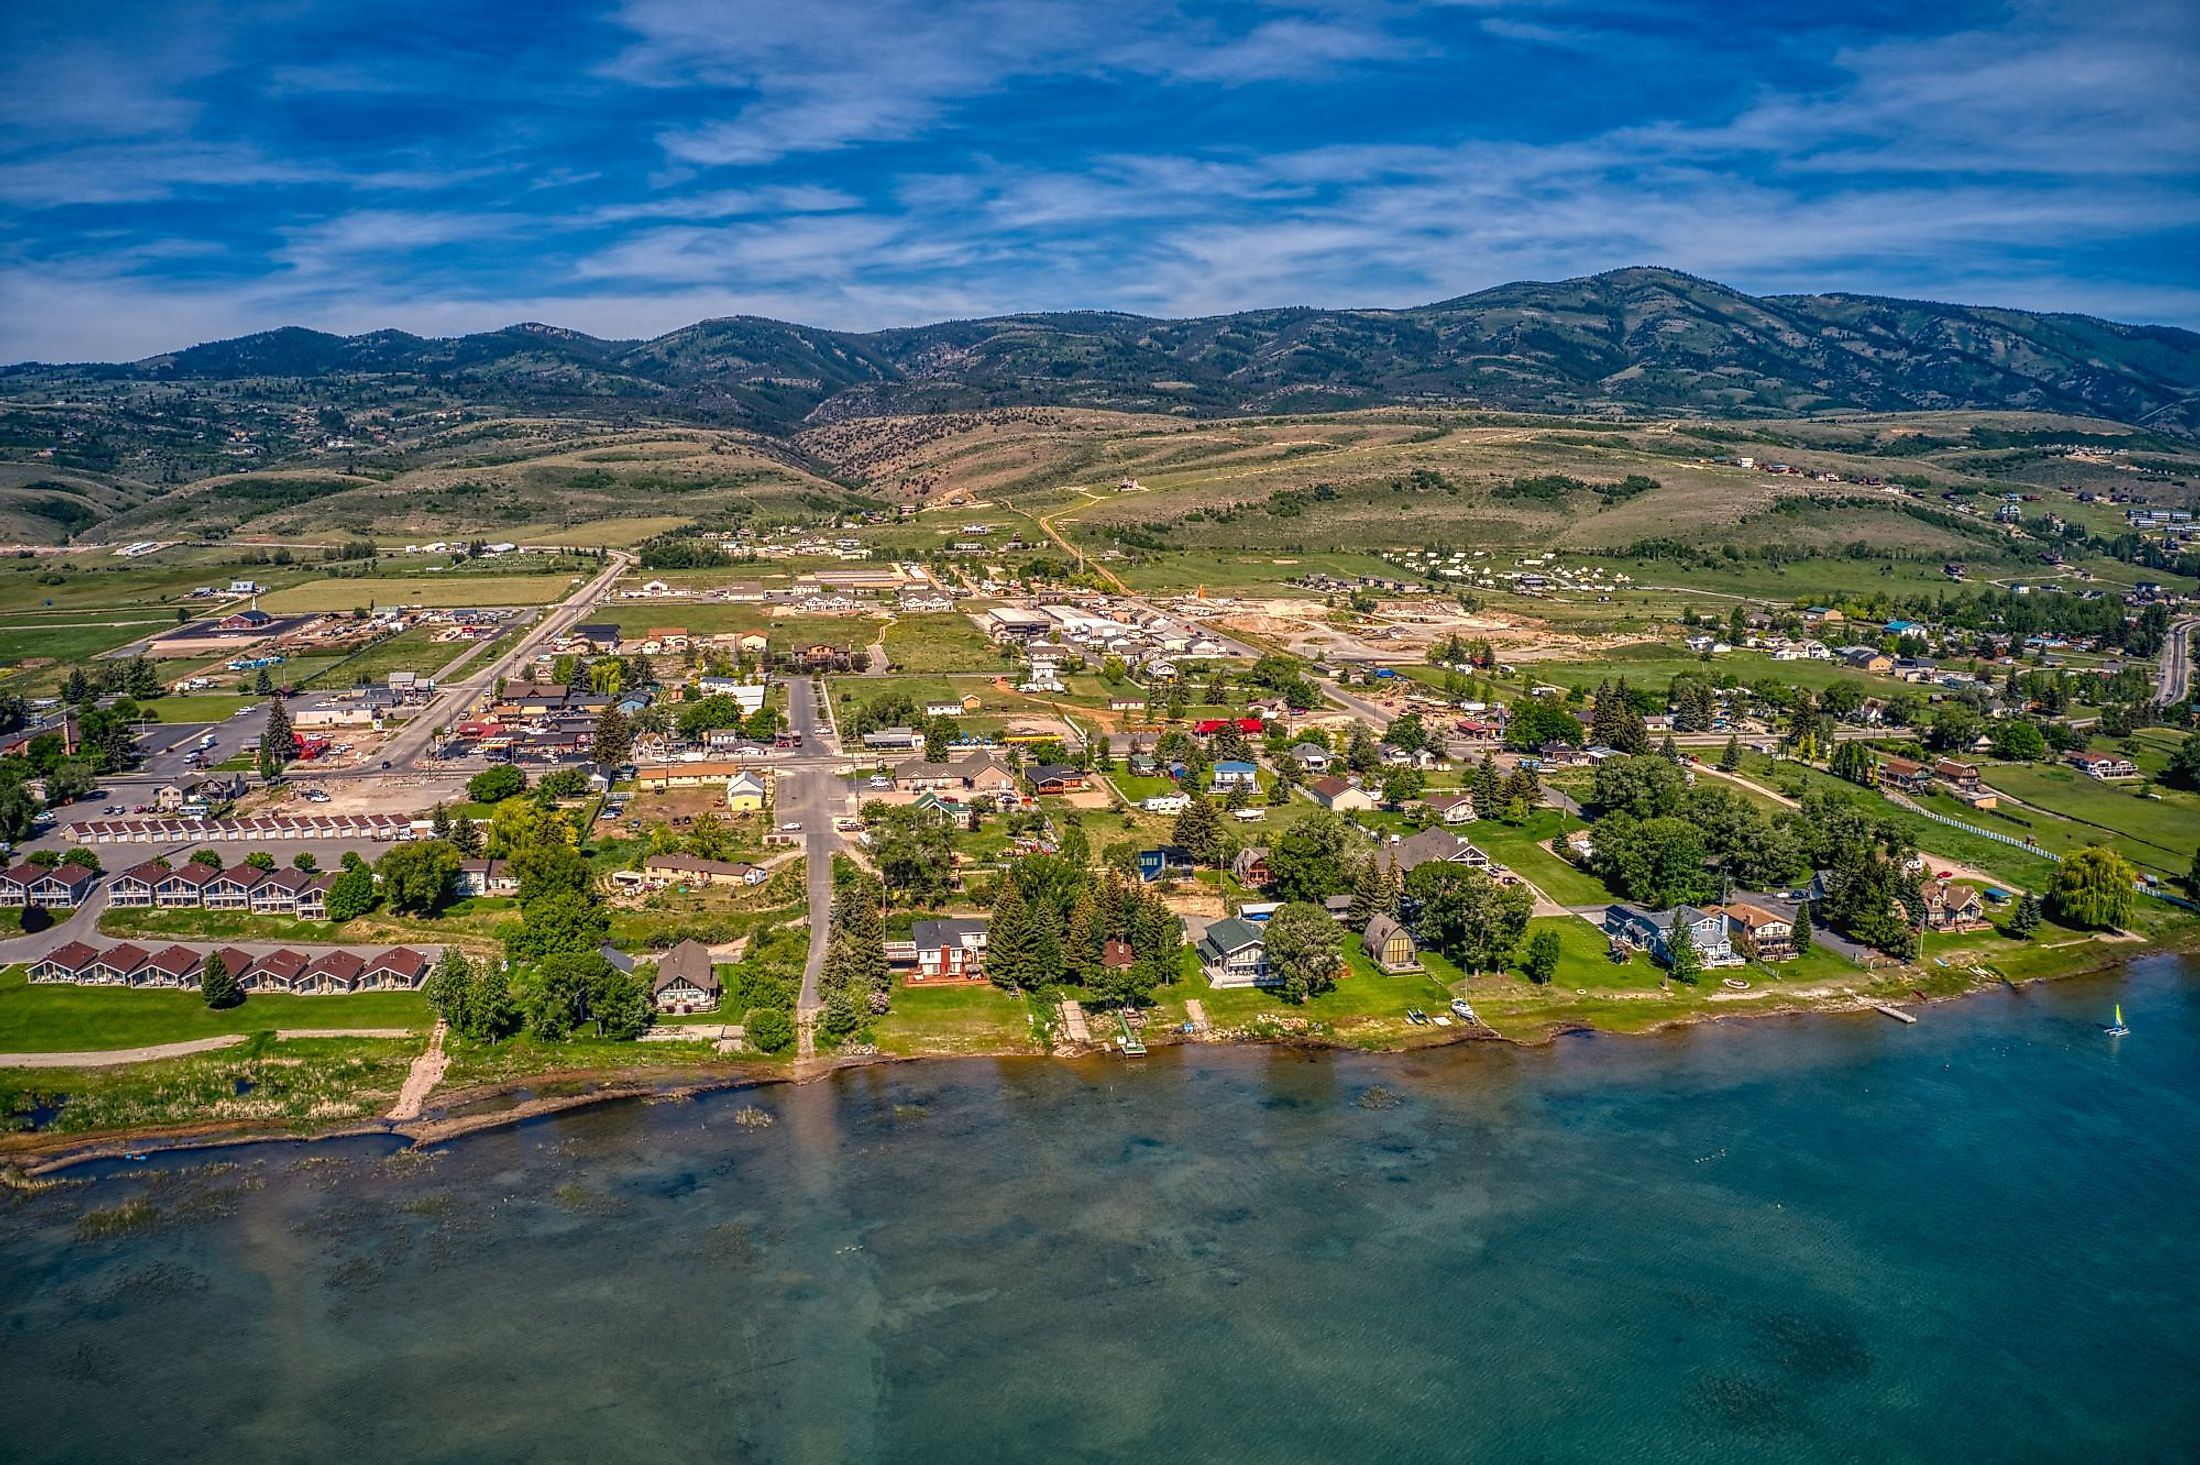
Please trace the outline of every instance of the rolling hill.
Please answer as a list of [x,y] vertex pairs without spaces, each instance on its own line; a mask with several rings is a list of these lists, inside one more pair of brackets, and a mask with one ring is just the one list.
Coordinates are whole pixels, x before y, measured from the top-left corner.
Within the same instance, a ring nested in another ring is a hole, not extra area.
[[620,410],[779,435],[853,417],[1045,404],[1212,417],[1438,403],[1551,413],[1789,417],[1848,411],[2017,410],[2085,415],[2200,438],[2200,333],[2077,316],[1844,295],[1754,297],[1670,270],[1641,267],[1556,283],[1522,282],[1405,310],[1274,309],[1176,321],[1100,312],[1008,316],[864,333],[835,332],[748,316],[705,321],[648,341],[609,341],[534,323],[460,338],[428,339],[390,330],[346,338],[293,327],[194,347],[131,364],[87,368],[26,365],[0,370],[0,395],[68,375],[167,383],[336,378],[427,384],[481,401],[538,412]]

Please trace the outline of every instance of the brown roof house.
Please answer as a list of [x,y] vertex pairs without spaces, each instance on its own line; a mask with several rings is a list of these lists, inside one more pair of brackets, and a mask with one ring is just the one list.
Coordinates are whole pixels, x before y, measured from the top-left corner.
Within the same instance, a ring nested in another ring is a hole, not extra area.
[[679,943],[658,960],[654,982],[654,999],[659,1011],[683,1013],[716,1010],[723,989],[713,967],[709,947],[690,938]]

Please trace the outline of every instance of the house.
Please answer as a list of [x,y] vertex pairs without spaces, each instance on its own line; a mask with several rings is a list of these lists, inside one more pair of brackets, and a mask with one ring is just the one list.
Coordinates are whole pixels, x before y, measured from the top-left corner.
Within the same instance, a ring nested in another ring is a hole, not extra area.
[[1464,838],[1443,829],[1427,829],[1399,841],[1388,848],[1385,857],[1403,873],[1409,873],[1423,864],[1437,862],[1461,864],[1473,868],[1488,870],[1493,864],[1487,855]]
[[1040,765],[1030,770],[1028,777],[1033,793],[1041,795],[1062,795],[1085,788],[1085,773],[1076,767],[1065,765]]
[[351,951],[340,949],[326,953],[312,960],[296,980],[293,990],[300,993],[321,994],[349,993],[358,990],[366,964],[366,959]]
[[1210,787],[1213,792],[1223,793],[1235,788],[1257,790],[1258,783],[1256,766],[1250,762],[1238,760],[1224,760],[1213,764]]
[[1924,888],[1925,924],[1929,930],[1940,932],[1961,932],[1982,929],[1988,925],[1983,898],[1976,888],[1942,880],[1927,883]]
[[156,903],[156,890],[171,872],[165,862],[156,860],[137,865],[116,876],[109,886],[108,903],[111,908],[150,908]]
[[1230,867],[1231,875],[1239,884],[1248,888],[1266,887],[1272,877],[1268,861],[1268,847],[1255,845],[1242,848],[1234,856]]
[[293,992],[298,990],[296,984],[309,965],[309,959],[298,952],[286,949],[280,949],[252,960],[244,971],[237,973],[239,985],[248,992]]
[[1867,646],[1850,646],[1841,648],[1838,653],[1842,661],[1851,668],[1873,674],[1884,675],[1890,673],[1894,664],[1893,658],[1875,648]]
[[864,733],[861,740],[865,749],[872,751],[892,751],[907,752],[922,748],[924,740],[922,734],[911,728],[896,726]]
[[[160,872],[152,887],[152,904],[160,908],[195,908],[203,905],[203,889],[219,874],[218,868],[197,862],[186,862]],[[158,870],[158,862],[136,867],[136,871]]]
[[2070,753],[2067,758],[2072,765],[2087,776],[2103,781],[2138,777],[2140,769],[2130,760],[2119,756],[2079,751]]
[[191,948],[178,944],[173,944],[152,954],[140,969],[139,980],[142,985],[164,988],[195,989],[199,984],[203,958]]
[[699,941],[687,938],[668,951],[658,960],[653,987],[654,1002],[659,1011],[683,1013],[716,1010],[723,989],[713,965],[709,948]]
[[1377,806],[1377,800],[1365,791],[1335,776],[1325,776],[1311,781],[1306,786],[1314,801],[1326,808],[1338,812],[1373,811]]
[[219,872],[203,886],[203,906],[213,910],[249,910],[252,904],[252,892],[268,873],[248,865],[238,865]]
[[1286,754],[1306,773],[1319,774],[1327,772],[1332,760],[1330,753],[1319,745],[1309,742],[1302,742],[1291,745]]
[[1793,919],[1762,907],[1742,902],[1730,902],[1722,906],[1713,906],[1708,910],[1725,918],[1729,944],[1741,954],[1769,962],[1789,959],[1795,955]]
[[1981,784],[1981,773],[1977,766],[1942,757],[1931,766],[1933,775],[1955,792],[1961,794],[1978,790]]
[[974,693],[958,698],[937,699],[926,701],[925,710],[927,717],[945,717],[952,718],[975,713],[983,706],[982,699]]
[[1423,801],[1424,806],[1445,825],[1457,825],[1474,821],[1477,817],[1471,792],[1456,792],[1428,796]]
[[1649,952],[1658,962],[1670,965],[1670,944],[1677,926],[1688,927],[1696,950],[1705,967],[1737,964],[1727,932],[1727,921],[1723,915],[1689,906],[1679,906],[1658,913],[1627,905],[1614,904],[1607,908],[1603,929],[1618,943]]
[[1182,793],[1166,793],[1148,797],[1142,801],[1140,807],[1147,812],[1169,814],[1180,813],[1190,806],[1191,800],[1189,796]]
[[1182,847],[1165,845],[1139,851],[1136,856],[1139,877],[1142,882],[1149,883],[1190,874],[1195,866],[1190,852]]
[[101,954],[78,980],[95,985],[134,985],[151,953],[135,944],[124,942],[110,948]]
[[70,941],[31,963],[28,974],[31,982],[80,982],[98,959],[101,952],[81,941]]
[[327,920],[327,897],[337,878],[337,872],[322,872],[311,876],[297,892],[295,915],[301,920]]
[[1209,924],[1197,943],[1198,955],[1210,984],[1217,988],[1241,988],[1265,984],[1273,980],[1265,957],[1264,935],[1257,925],[1234,916],[1220,919]]
[[1115,938],[1110,938],[1104,943],[1101,961],[1103,969],[1114,971],[1127,969],[1135,965],[1137,960],[1135,951],[1128,942]]
[[62,864],[44,869],[26,862],[0,876],[0,906],[19,906],[40,909],[73,908],[81,904],[98,879],[94,872],[80,865]]
[[911,983],[944,980],[982,980],[987,920],[981,916],[916,921],[912,930],[914,968],[907,980]]
[[360,975],[359,984],[361,990],[416,990],[423,984],[430,970],[430,963],[425,955],[410,948],[400,947],[388,950],[369,960]]
[[1384,972],[1394,973],[1411,971],[1419,968],[1417,948],[1411,935],[1399,922],[1387,915],[1377,915],[1369,923],[1361,939],[1361,949]]
[[503,859],[461,859],[457,884],[460,895],[468,897],[517,896],[520,880]]
[[1014,794],[1016,789],[1015,773],[1003,761],[991,754],[983,754],[961,766],[961,776],[965,787],[982,797],[997,798]]
[[758,885],[770,880],[770,871],[750,863],[721,861],[680,854],[650,855],[644,860],[642,872],[645,882],[659,888],[674,884],[709,887],[733,887]]
[[586,643],[592,651],[600,653],[615,653],[621,644],[621,633],[616,625],[600,624],[583,624],[574,628],[568,639],[578,643]]
[[763,778],[753,771],[744,770],[729,778],[726,785],[726,804],[731,813],[762,812],[768,800],[768,788]]
[[1933,782],[1931,770],[1919,762],[1904,758],[1890,756],[1881,763],[1878,770],[1878,781],[1882,787],[1916,791],[1929,791]]
[[258,914],[296,915],[299,893],[312,882],[313,875],[292,867],[269,872],[251,891],[251,909]]

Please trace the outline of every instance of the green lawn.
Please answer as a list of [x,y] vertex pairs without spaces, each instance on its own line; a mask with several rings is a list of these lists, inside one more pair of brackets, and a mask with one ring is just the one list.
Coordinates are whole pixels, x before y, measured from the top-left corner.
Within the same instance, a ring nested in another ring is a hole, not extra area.
[[885,629],[884,642],[890,662],[901,671],[922,674],[997,670],[1001,664],[998,652],[984,633],[965,615],[950,612],[902,616]]
[[[2156,785],[2153,798],[2141,795],[2138,782],[2108,783],[2088,777],[2069,767],[2038,764],[1993,766],[1985,770],[1986,782],[2001,793],[2075,821],[2069,836],[2070,845],[2106,842],[2157,875],[2181,876],[2190,868],[2194,848],[2200,845],[2200,794]],[[2062,850],[2037,828],[2042,822],[2032,810],[2011,808],[2008,814],[2031,821],[2043,844]],[[1990,816],[1972,819],[1983,827],[1996,827]]]
[[435,640],[450,628],[442,625],[419,625],[388,637],[335,662],[312,675],[312,684],[326,688],[342,688],[365,683],[378,684],[385,682],[392,671],[410,671],[430,677],[469,648],[466,642]]
[[988,982],[929,986],[895,985],[891,995],[891,1011],[872,1028],[872,1038],[882,1052],[901,1056],[1042,1051],[1030,1019],[1031,1004],[1026,999],[997,989]]
[[253,705],[262,699],[246,695],[193,694],[189,695],[169,695],[139,704],[156,720],[165,723],[210,723],[225,720],[241,709]]
[[1582,822],[1555,808],[1538,809],[1524,824],[1515,827],[1496,820],[1482,820],[1456,828],[1463,836],[1563,905],[1576,906],[1607,903],[1614,898],[1601,880],[1571,865],[1541,847],[1539,843],[1583,826]]
[[[421,1044],[419,1040],[278,1040],[263,1032],[238,1045],[179,1059],[87,1069],[0,1069],[0,1129],[26,1131],[41,1108],[50,1111],[44,1134],[83,1134],[209,1120],[310,1132],[383,1114],[395,1100]],[[288,999],[319,1005],[362,1000],[355,998]]]
[[210,1010],[194,992],[30,984],[22,966],[0,973],[0,1052],[86,1051],[159,1044],[233,1033],[248,1033],[283,1028],[410,1028],[424,1031],[433,1021],[424,999],[417,993],[371,993],[331,996],[253,995],[235,1009]]

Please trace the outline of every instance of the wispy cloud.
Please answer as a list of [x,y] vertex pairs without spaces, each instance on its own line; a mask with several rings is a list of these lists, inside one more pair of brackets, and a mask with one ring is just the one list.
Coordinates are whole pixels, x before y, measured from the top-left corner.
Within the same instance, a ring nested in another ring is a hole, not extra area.
[[295,322],[330,328],[478,329],[532,316],[621,337],[742,310],[858,329],[1009,309],[1095,307],[1187,314],[1280,303],[1403,305],[1503,282],[1657,261],[1765,292],[1830,288],[2041,305],[2200,324],[2200,13],[2186,0],[2003,0],[2002,7],[1794,19],[1698,0],[1429,5],[1379,0],[816,0],[797,8],[731,0],[623,0],[607,10],[402,0],[370,21],[336,0],[243,0],[160,25],[133,0],[112,7],[0,7],[0,357],[141,355],[199,337]]

